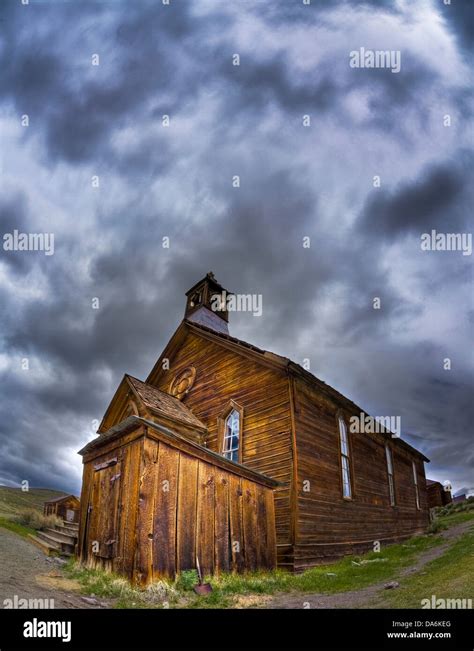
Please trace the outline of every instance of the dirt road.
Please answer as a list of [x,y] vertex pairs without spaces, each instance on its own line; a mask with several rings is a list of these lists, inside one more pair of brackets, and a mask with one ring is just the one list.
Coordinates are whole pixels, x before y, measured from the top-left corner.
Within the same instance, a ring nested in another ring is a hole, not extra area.
[[61,572],[61,563],[56,559],[48,557],[38,548],[18,535],[0,527],[0,608],[5,608],[5,600],[12,599],[29,599],[54,600],[54,608],[99,608],[100,604],[95,605],[85,602],[77,592],[79,586],[73,581],[66,579]]

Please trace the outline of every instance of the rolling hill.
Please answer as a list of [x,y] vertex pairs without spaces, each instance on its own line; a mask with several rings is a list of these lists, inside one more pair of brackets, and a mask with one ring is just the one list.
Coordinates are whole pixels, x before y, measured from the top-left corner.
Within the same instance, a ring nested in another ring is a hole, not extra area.
[[0,517],[11,517],[17,514],[22,510],[28,508],[35,508],[43,512],[43,505],[45,501],[68,494],[66,492],[42,488],[30,488],[29,492],[24,492],[19,488],[13,488],[4,486],[0,486]]

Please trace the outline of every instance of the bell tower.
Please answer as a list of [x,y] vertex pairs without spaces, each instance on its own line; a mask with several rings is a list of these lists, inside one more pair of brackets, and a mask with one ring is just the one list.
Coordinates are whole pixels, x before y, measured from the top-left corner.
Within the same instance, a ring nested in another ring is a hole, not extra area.
[[211,271],[186,292],[187,301],[184,318],[222,333],[229,334],[228,325],[227,297],[232,295],[218,283],[212,271]]

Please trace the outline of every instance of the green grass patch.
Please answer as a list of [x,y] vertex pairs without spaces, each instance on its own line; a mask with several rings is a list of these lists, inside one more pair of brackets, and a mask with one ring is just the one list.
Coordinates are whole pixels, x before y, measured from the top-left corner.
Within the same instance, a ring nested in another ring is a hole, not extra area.
[[421,608],[423,599],[431,599],[433,594],[436,598],[451,599],[474,599],[474,532],[472,528],[453,544],[443,555],[427,564],[421,571],[410,577],[404,578],[399,588],[382,596],[387,607],[400,608]]
[[12,519],[4,517],[0,517],[0,526],[13,532],[23,537],[26,537],[30,534],[35,534],[36,530],[28,526],[23,525],[17,522]]
[[441,518],[455,514],[464,513],[474,513],[474,497],[470,497],[462,502],[454,503],[453,502],[445,506],[441,507],[437,507],[434,511],[435,518]]
[[440,522],[448,527],[465,522],[470,520],[474,520],[474,511],[470,510],[469,511],[453,512],[449,514],[442,516],[438,516],[435,522]]

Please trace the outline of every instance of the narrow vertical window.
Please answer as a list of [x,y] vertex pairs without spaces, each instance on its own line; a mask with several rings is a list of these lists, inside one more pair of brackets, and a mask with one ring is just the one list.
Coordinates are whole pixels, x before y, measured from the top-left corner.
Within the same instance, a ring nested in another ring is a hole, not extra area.
[[239,451],[240,429],[240,417],[239,413],[236,409],[232,409],[225,421],[225,426],[223,444],[223,456],[233,461],[239,462]]
[[346,424],[343,418],[339,416],[339,423],[340,447],[341,461],[342,485],[342,494],[344,498],[352,498],[351,478],[350,471],[350,459],[349,448]]
[[393,462],[392,453],[390,448],[387,444],[385,447],[386,455],[387,466],[388,480],[389,489],[390,505],[395,507],[395,494],[394,483]]
[[420,509],[419,493],[418,485],[418,482],[416,466],[414,461],[412,461],[413,477],[414,482],[415,490],[416,505],[417,509]]

